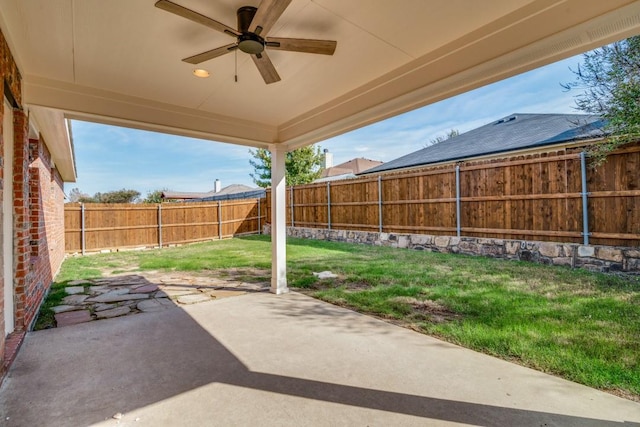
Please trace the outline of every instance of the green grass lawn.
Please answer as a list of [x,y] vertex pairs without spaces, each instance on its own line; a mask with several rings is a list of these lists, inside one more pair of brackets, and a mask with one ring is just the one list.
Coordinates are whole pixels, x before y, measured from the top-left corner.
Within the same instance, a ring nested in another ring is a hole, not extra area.
[[[457,344],[640,401],[640,277],[607,275],[565,268],[486,258],[298,239],[288,239],[288,283],[317,298],[386,319]],[[71,258],[65,261],[45,309],[60,296],[63,284],[72,279],[96,277],[106,271],[164,269],[195,271],[240,268],[265,269],[261,280],[269,280],[270,256],[269,236],[254,236],[158,250],[114,253]],[[311,273],[328,270],[340,275],[337,279],[319,280]]]

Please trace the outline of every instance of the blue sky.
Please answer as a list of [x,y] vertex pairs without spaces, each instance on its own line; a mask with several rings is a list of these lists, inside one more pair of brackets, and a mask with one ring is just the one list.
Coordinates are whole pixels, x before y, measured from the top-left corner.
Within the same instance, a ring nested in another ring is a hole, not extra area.
[[[150,191],[161,189],[180,191],[210,191],[216,178],[221,179],[223,187],[230,184],[254,185],[249,175],[251,171],[249,148],[234,145],[78,121],[73,121],[72,125],[77,166],[77,182],[64,184],[66,193],[76,187],[88,195],[124,188],[137,190],[144,196]],[[574,80],[570,67],[575,69],[582,58],[577,56],[413,111],[319,143],[321,147],[334,152],[334,165],[362,156],[374,160],[388,161],[422,148],[427,142],[456,128],[462,133],[513,113],[576,113],[574,98],[577,92],[565,92],[559,84]]]

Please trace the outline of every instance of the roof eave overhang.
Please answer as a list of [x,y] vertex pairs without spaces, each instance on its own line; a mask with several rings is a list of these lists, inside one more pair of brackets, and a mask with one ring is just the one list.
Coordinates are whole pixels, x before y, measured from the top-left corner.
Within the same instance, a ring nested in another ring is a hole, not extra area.
[[262,148],[268,148],[269,144],[277,142],[277,128],[264,124],[207,113],[193,109],[180,107],[70,83],[27,75],[24,79],[24,94],[27,104],[55,108],[63,111],[66,118],[90,121],[105,124],[146,130]]
[[77,177],[72,138],[66,121],[62,112],[57,110],[35,106],[29,107],[29,118],[30,126],[35,128],[36,137],[42,137],[50,153],[53,163],[64,182],[75,182]]
[[[583,22],[576,16],[566,19],[562,30],[550,35],[536,34],[536,28],[547,27],[539,24],[567,16],[559,11],[563,4],[557,4],[527,16],[527,7],[517,11],[521,16],[508,16],[504,18],[515,20],[514,24],[503,26],[491,34],[491,28],[484,27],[481,32],[474,32],[370,83],[325,105],[283,124],[279,129],[279,139],[291,149],[311,144],[423,106],[431,104],[477,88],[640,33],[640,2],[635,2]],[[492,52],[490,60],[481,61],[476,52]],[[536,38],[534,42],[526,43],[523,33]],[[604,9],[613,10],[612,3],[600,2]],[[598,7],[592,1],[582,3],[585,8]]]

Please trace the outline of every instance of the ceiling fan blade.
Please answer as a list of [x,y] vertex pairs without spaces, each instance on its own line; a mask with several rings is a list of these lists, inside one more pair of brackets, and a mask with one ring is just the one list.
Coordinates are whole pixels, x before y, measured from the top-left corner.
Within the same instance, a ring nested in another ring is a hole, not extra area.
[[251,55],[253,60],[264,80],[266,84],[274,83],[280,81],[281,79],[276,70],[273,64],[264,50],[261,54]]
[[262,0],[249,27],[249,31],[265,37],[266,35],[291,2],[293,0]]
[[198,64],[223,55],[233,51],[239,47],[235,43],[224,46],[182,59],[182,61],[192,64]]
[[235,37],[240,34],[234,29],[210,18],[172,2],[168,0],[160,0],[155,3],[156,7],[208,27]]
[[267,42],[266,45],[269,49],[291,51],[318,54],[333,55],[337,45],[337,41],[323,40],[303,39],[270,37]]

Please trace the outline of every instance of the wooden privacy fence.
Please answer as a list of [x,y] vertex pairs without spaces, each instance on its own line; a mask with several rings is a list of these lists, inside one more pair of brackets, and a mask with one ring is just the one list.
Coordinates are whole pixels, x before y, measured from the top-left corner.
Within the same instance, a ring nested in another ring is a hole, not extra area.
[[124,204],[69,203],[65,205],[65,252],[80,252],[143,246],[162,246],[232,237],[237,235],[259,233],[265,218],[264,199],[248,199],[205,203]]
[[[465,163],[385,175],[291,187],[287,189],[287,220],[289,225],[302,227],[497,238],[627,246],[637,246],[640,242],[640,147],[635,145],[611,154],[605,164],[594,170],[588,167],[583,152],[569,150],[496,160]],[[270,218],[271,193],[267,192],[267,218]]]

